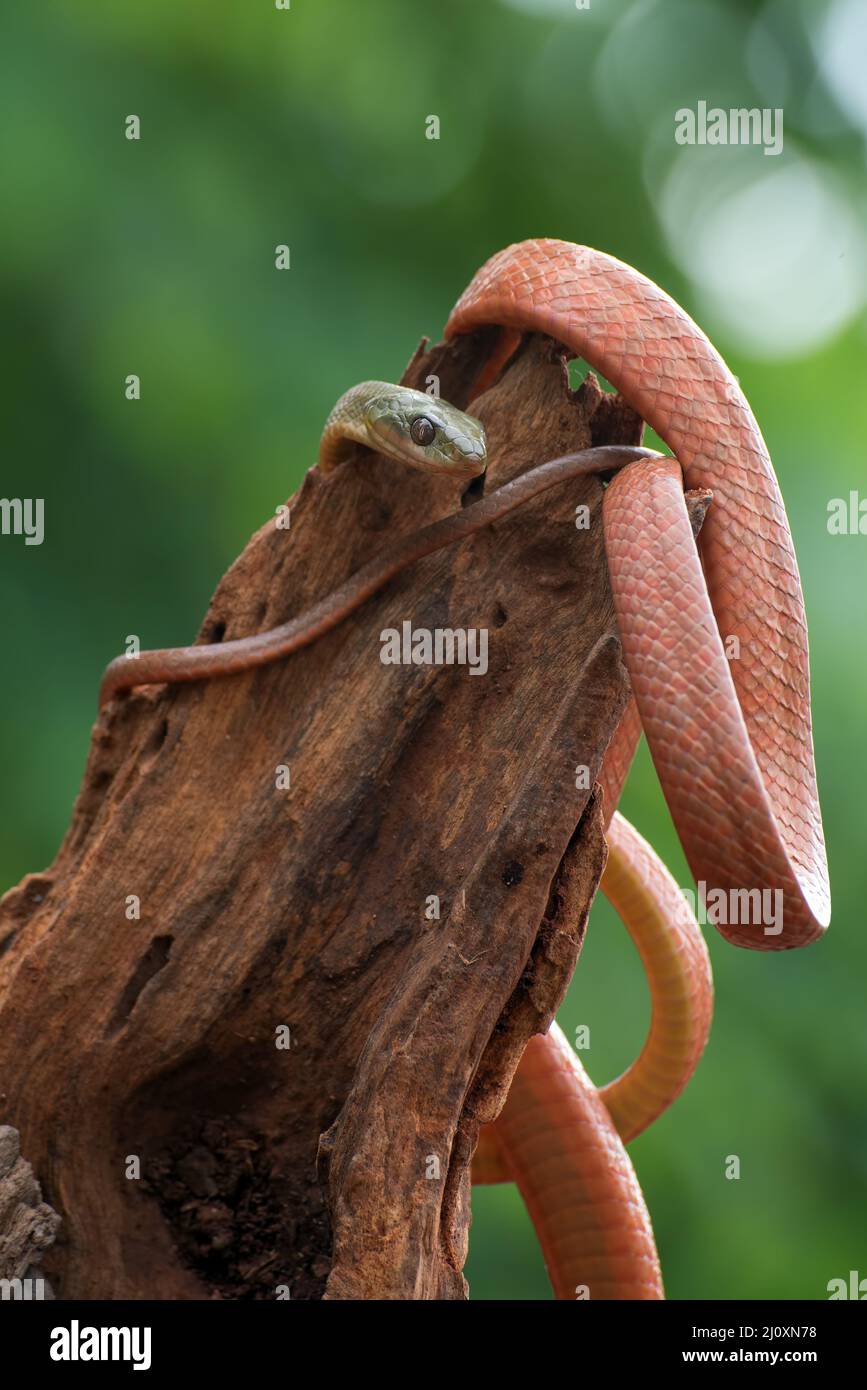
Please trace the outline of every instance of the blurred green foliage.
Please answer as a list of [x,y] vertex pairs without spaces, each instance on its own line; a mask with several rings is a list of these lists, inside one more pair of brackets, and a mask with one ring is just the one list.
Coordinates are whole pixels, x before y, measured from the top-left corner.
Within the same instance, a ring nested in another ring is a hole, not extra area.
[[[46,544],[0,539],[4,666],[0,703],[5,802],[0,872],[3,887],[50,862],[66,826],[87,748],[100,670],[133,629],[148,647],[189,641],[221,572],[314,460],[320,426],[335,397],[360,377],[398,377],[422,333],[437,335],[455,297],[489,253],[526,235],[554,235],[602,247],[653,276],[697,317],[741,377],[775,458],[796,538],[811,624],[816,745],[835,899],[833,930],[817,947],[779,956],[741,953],[712,938],[718,1005],[710,1047],[688,1092],[631,1150],[656,1228],[670,1298],[824,1297],[828,1279],[867,1268],[863,902],[867,881],[863,844],[866,537],[827,534],[827,501],[865,484],[864,141],[867,115],[853,63],[864,65],[866,36],[857,1],[595,0],[582,12],[569,0],[437,0],[293,0],[288,12],[265,0],[150,0],[147,5],[46,0],[8,9],[1,52],[2,149],[3,495],[46,498]],[[647,991],[620,924],[600,901],[561,1023],[591,1025],[590,1073],[602,1083],[638,1052],[648,1021]],[[468,1273],[473,1297],[549,1298],[534,1236],[514,1188],[476,1191]],[[679,149],[673,139],[675,109],[698,103],[785,109],[785,152],[775,160],[756,148]],[[686,885],[690,881],[646,755],[640,757],[623,806]],[[292,271],[274,270],[276,244],[291,246]],[[741,1156],[742,1179],[724,1180],[725,1155]],[[141,376],[141,402],[124,399],[124,378]],[[127,114],[141,117],[141,141],[123,137]],[[428,114],[441,117],[440,141],[423,137]]]

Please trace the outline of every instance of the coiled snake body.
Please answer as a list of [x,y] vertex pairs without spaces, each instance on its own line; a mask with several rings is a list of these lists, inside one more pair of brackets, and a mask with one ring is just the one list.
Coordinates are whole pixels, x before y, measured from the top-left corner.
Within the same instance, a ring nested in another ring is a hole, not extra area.
[[[598,1093],[556,1026],[528,1044],[501,1117],[482,1138],[473,1169],[476,1181],[517,1180],[538,1230],[557,1297],[660,1298],[663,1286],[646,1209],[622,1142],[643,1129],[682,1090],[702,1051],[710,1022],[711,986],[707,949],[680,892],[652,851],[614,810],[642,727],[691,870],[710,901],[744,905],[777,892],[783,909],[768,922],[727,911],[718,928],[735,945],[768,951],[804,945],[820,937],[830,918],[830,897],[812,751],[806,625],[798,570],[784,507],[764,441],[740,387],[706,337],[680,307],[638,271],[602,253],[552,239],[507,247],[480,270],[450,316],[447,337],[499,324],[502,338],[476,388],[482,390],[525,332],[547,333],[601,372],[671,447],[674,459],[641,449],[590,450],[539,466],[461,512],[409,536],[300,618],[270,632],[224,644],[148,652],[110,664],[101,687],[101,702],[135,685],[227,674],[285,656],[331,628],[406,565],[481,528],[545,488],[585,471],[616,472],[603,503],[605,542],[619,631],[635,701],[624,717],[602,769],[610,854],[602,884],[636,938],[650,977],[654,1020],[642,1055],[623,1077]],[[360,439],[412,466],[472,476],[484,467],[484,436],[479,423],[446,404],[384,383],[364,383],[338,402],[323,435],[320,467],[337,467],[344,437]],[[684,500],[684,487],[712,489],[713,501],[696,549]]]

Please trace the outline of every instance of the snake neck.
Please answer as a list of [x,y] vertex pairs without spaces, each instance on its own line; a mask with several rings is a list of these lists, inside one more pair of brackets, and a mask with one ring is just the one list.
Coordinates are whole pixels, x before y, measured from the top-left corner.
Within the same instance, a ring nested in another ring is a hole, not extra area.
[[319,446],[318,465],[320,472],[326,474],[331,472],[348,456],[352,442],[370,446],[367,417],[364,412],[366,403],[377,388],[389,389],[386,382],[366,381],[357,384],[344,393],[337,401],[326,420]]

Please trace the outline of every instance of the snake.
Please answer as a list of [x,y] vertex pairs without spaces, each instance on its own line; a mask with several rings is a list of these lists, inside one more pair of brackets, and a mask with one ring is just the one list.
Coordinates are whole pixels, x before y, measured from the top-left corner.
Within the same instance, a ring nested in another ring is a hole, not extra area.
[[[529,1040],[498,1120],[483,1128],[474,1160],[474,1181],[516,1181],[536,1227],[556,1297],[655,1299],[665,1297],[649,1215],[625,1146],[681,1093],[702,1054],[710,1023],[712,986],[705,942],[682,893],[650,847],[615,809],[642,729],[690,869],[713,924],[733,945],[760,950],[792,949],[818,941],[830,922],[830,890],[813,752],[806,617],[793,539],[769,452],[741,386],[707,337],[681,306],[643,273],[600,250],[546,237],[507,246],[482,266],[456,304],[446,326],[446,340],[492,327],[500,331],[470,392],[469,405],[494,380],[528,333],[547,334],[605,378],[659,436],[671,453],[621,445],[584,450],[540,464],[458,512],[398,540],[301,616],[269,631],[227,642],[146,652],[110,663],[100,688],[100,705],[143,685],[229,675],[284,657],[332,629],[404,568],[441,547],[459,542],[550,488],[591,472],[607,478],[602,507],[605,547],[619,636],[633,694],[600,769],[609,855],[601,881],[636,941],[649,977],[653,1009],[648,1041],[625,1076],[597,1090],[557,1025]],[[349,442],[366,444],[409,466],[467,478],[485,471],[485,433],[469,412],[409,388],[369,381],[345,394],[328,417],[320,446],[319,472],[338,472]],[[684,497],[690,489],[710,490],[713,500],[696,543]]]
[[339,398],[326,420],[319,445],[318,468],[321,474],[332,473],[347,456],[347,444],[358,443],[423,472],[459,478],[473,478],[485,471],[487,453],[486,436],[482,423],[439,397],[406,387],[380,381],[365,381],[349,389]]

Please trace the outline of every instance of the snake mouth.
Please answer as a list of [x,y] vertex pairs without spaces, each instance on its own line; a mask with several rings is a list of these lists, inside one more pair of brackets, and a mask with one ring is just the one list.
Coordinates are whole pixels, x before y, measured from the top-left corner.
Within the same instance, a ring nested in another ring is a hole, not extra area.
[[487,459],[485,454],[462,454],[454,458],[429,456],[421,457],[407,449],[399,454],[395,451],[393,456],[406,465],[430,475],[438,475],[447,477],[472,479],[485,471]]

